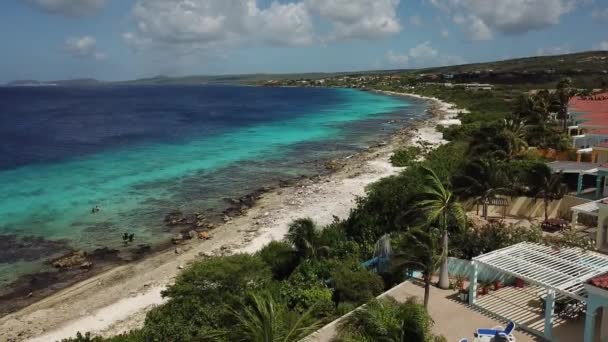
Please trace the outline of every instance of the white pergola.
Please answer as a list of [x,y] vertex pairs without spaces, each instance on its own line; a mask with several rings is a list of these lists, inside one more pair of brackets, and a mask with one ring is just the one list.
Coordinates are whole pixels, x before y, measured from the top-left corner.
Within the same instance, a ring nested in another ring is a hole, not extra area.
[[482,265],[501,273],[521,279],[528,283],[545,289],[547,293],[545,303],[545,324],[544,333],[546,338],[550,340],[553,321],[554,304],[556,294],[569,297],[586,303],[587,295],[584,284],[591,278],[608,272],[608,255],[583,250],[579,248],[556,248],[534,243],[524,242],[473,258],[471,268],[469,301],[471,305],[475,305],[478,265]]

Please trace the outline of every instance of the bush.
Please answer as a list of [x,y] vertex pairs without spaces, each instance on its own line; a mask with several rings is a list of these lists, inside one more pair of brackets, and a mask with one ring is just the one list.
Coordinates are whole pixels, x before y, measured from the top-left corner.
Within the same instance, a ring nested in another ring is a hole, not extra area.
[[398,167],[404,167],[408,166],[411,162],[415,161],[422,156],[422,151],[420,147],[414,146],[408,146],[408,147],[395,151],[390,158],[392,165]]
[[298,265],[299,261],[299,258],[290,244],[286,242],[272,241],[258,252],[258,254],[263,261],[269,266],[272,272],[274,279],[278,280],[282,280],[288,277]]
[[384,288],[384,284],[382,278],[376,274],[369,271],[356,264],[350,263],[343,263],[331,272],[332,282],[334,289],[336,298],[338,303],[349,302],[357,304],[361,304],[366,302],[383,292]]
[[327,226],[321,231],[319,239],[321,245],[327,247],[327,253],[326,257],[329,259],[336,258],[340,259],[351,258],[360,259],[364,257],[363,254],[365,254],[362,247],[348,236],[343,228],[343,224],[336,220],[335,222]]
[[167,303],[151,310],[146,317],[143,332],[146,341],[188,341],[193,340],[212,341],[204,336],[212,336],[216,332],[229,330],[235,322],[232,314],[228,308],[239,305],[248,292],[268,288],[272,283],[272,274],[269,266],[258,256],[240,254],[231,256],[211,258],[194,264],[178,276],[174,285],[170,286],[162,295],[171,298]]
[[327,285],[327,281],[329,277],[329,266],[326,262],[322,261],[304,260],[293,272],[286,282],[282,283],[280,290],[288,305],[292,309],[299,312],[304,312],[315,305],[314,314],[318,317],[323,317],[333,314],[332,290]]
[[510,225],[500,222],[494,222],[478,227],[472,226],[471,228],[458,234],[454,234],[451,238],[450,254],[456,257],[468,259],[502,248],[507,247],[522,242],[541,242],[542,238],[542,230],[538,227],[534,226],[529,228],[521,226]]

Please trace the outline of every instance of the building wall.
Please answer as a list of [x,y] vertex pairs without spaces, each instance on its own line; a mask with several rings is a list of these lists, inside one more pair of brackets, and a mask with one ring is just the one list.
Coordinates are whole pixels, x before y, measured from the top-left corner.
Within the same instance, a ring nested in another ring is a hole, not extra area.
[[[510,203],[506,210],[506,216],[532,218],[544,218],[544,204],[542,199],[537,199],[536,202],[533,198],[525,197],[514,197],[509,199]],[[592,200],[567,195],[560,200],[551,202],[548,207],[548,216],[551,218],[562,217],[567,219],[571,218],[570,208],[574,206],[589,202]],[[498,207],[489,207],[489,216],[502,216],[502,208]]]

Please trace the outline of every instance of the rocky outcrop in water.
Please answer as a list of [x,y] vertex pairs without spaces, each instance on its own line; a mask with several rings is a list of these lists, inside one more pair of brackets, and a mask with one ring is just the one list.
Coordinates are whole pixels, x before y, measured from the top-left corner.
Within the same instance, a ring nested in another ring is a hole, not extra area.
[[77,250],[79,251],[75,251],[51,261],[51,264],[55,267],[61,269],[81,268],[86,269],[92,267],[93,263],[87,258],[87,253],[81,250]]

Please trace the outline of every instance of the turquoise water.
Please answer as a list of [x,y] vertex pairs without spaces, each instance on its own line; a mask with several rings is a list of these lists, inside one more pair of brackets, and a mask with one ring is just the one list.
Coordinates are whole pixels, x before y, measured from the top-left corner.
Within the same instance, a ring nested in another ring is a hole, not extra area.
[[[138,243],[154,243],[167,238],[173,232],[162,224],[162,218],[170,209],[179,208],[185,211],[204,211],[221,206],[222,198],[235,196],[277,177],[293,176],[319,171],[309,164],[302,165],[303,159],[339,155],[339,148],[332,154],[317,148],[328,144],[349,143],[353,151],[370,141],[363,133],[359,141],[346,141],[357,137],[356,123],[380,118],[389,113],[406,110],[411,104],[403,100],[354,90],[335,90],[341,101],[330,106],[282,119],[223,130],[214,134],[192,135],[185,139],[128,145],[56,162],[26,165],[0,172],[0,233],[21,236],[41,236],[48,240],[66,240],[70,247],[90,249],[106,246],[118,247],[122,244],[121,235],[124,231],[135,232]],[[5,267],[20,265],[30,270],[35,260],[13,260]],[[103,209],[98,213],[91,215],[91,208],[98,205]],[[421,112],[415,112],[412,117],[420,116]]]

